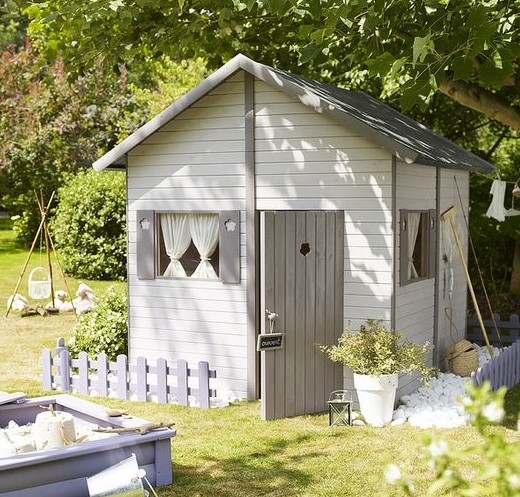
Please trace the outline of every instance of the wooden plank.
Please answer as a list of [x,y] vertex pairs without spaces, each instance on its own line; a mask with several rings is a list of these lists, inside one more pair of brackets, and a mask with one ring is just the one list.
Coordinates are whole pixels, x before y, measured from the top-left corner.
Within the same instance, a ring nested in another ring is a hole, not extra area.
[[[335,268],[334,273],[335,277],[334,286],[334,300],[335,326],[334,330],[336,335],[334,341],[343,333],[344,323],[344,312],[345,307],[343,302],[345,291],[344,254],[345,250],[344,237],[345,226],[344,211],[337,211],[335,217],[336,232],[335,243]],[[343,367],[338,364],[334,366],[335,380],[334,384],[336,389],[342,388],[343,384]],[[376,292],[375,285],[370,285],[371,291]]]
[[[325,303],[328,303],[325,310],[325,332],[322,344],[330,346],[336,342],[336,318],[335,314],[336,300],[336,280],[337,278],[335,261],[336,255],[336,237],[342,238],[336,230],[336,213],[328,213],[326,220],[325,247],[326,247],[325,262],[325,268],[326,280],[324,290]],[[326,358],[325,354],[321,354],[325,357],[325,372],[324,377],[325,385],[329,388],[336,389],[335,372],[335,364]],[[327,400],[330,393],[328,391]]]
[[316,212],[315,239],[315,333],[314,341],[312,351],[314,356],[315,370],[314,395],[314,405],[313,412],[319,412],[325,410],[326,402],[329,394],[325,391],[329,389],[325,382],[326,356],[317,350],[316,344],[324,344],[326,339],[326,332],[325,328],[326,318],[326,309],[327,303],[325,299],[327,285],[326,258],[326,235],[327,219],[331,214],[327,212]]
[[71,383],[70,370],[70,357],[68,349],[61,349],[59,356],[59,373],[58,390],[62,392],[69,392]]
[[108,366],[108,358],[107,354],[102,352],[98,355],[96,369],[97,367],[97,386],[98,394],[102,397],[108,397],[108,389],[109,385],[108,374],[109,373]]
[[[286,275],[285,252],[290,249],[286,244],[286,212],[276,212],[274,218],[275,222],[274,229],[274,250],[272,256],[274,260],[273,268],[275,273],[272,276],[274,280],[274,303],[272,307],[267,308],[278,314],[273,331],[276,332],[285,332],[285,300],[286,290],[285,285]],[[275,410],[274,414],[275,418],[282,418],[286,416],[285,406],[286,390],[286,369],[295,366],[287,362],[285,346],[283,349],[263,352],[264,354],[273,356],[274,360],[274,370]]]
[[296,357],[297,329],[296,326],[296,304],[295,300],[296,290],[296,258],[299,254],[297,250],[296,239],[296,216],[294,211],[289,211],[285,213],[286,226],[285,233],[285,248],[283,257],[285,257],[285,293],[284,312],[285,318],[284,327],[281,331],[285,333],[285,339],[284,343],[286,367],[285,376],[285,408],[286,416],[293,416],[298,414],[296,407],[296,377],[299,373],[299,369]]
[[164,404],[168,403],[168,368],[167,361],[163,358],[158,358],[156,365],[156,378],[157,386],[156,384],[158,403],[160,404]]
[[314,345],[316,342],[316,328],[315,324],[316,312],[316,288],[315,284],[316,274],[316,213],[314,212],[304,212],[306,226],[305,241],[311,249],[309,253],[305,256],[306,273],[305,324],[305,338],[304,336],[305,350],[304,372],[305,380],[305,412],[309,413],[314,411],[315,379],[316,374],[314,357],[315,355]]
[[140,401],[146,402],[147,398],[147,361],[145,357],[139,356],[136,360],[136,372],[137,384],[136,388],[137,400]]
[[116,394],[118,398],[127,400],[128,396],[128,361],[126,355],[119,355],[116,360],[116,367],[117,383]]
[[298,211],[295,215],[295,253],[295,337],[296,341],[295,352],[295,364],[301,365],[299,369],[299,374],[296,375],[295,390],[295,412],[300,414],[305,412],[305,376],[302,371],[305,366],[305,312],[306,290],[306,263],[305,258],[299,251],[302,243],[306,242],[305,227],[305,214]]
[[177,360],[177,400],[180,405],[189,406],[188,391],[188,364],[186,360]]
[[[260,303],[260,321],[261,333],[266,333],[266,319],[265,312],[269,307],[273,305],[274,281],[272,275],[272,270],[266,270],[272,266],[271,258],[273,253],[274,247],[273,233],[274,233],[274,212],[261,212],[260,221],[261,252],[260,257],[261,296]],[[272,378],[273,359],[272,354],[260,353],[261,361],[261,382],[260,386],[261,406],[261,415],[264,420],[274,418],[274,411],[273,407],[274,401],[271,382]]]
[[89,395],[89,383],[90,385],[89,376],[89,361],[87,352],[81,351],[78,356],[79,376],[78,393],[85,395]]
[[204,361],[199,361],[198,366],[198,396],[199,404],[200,408],[210,408],[210,399],[209,370],[209,366],[208,362]]
[[141,279],[155,279],[155,215],[154,211],[148,210],[136,211],[137,241],[136,239],[137,261],[137,277]]
[[42,370],[42,389],[47,391],[52,390],[52,385],[53,381],[52,374],[52,353],[50,349],[43,349],[40,361]]

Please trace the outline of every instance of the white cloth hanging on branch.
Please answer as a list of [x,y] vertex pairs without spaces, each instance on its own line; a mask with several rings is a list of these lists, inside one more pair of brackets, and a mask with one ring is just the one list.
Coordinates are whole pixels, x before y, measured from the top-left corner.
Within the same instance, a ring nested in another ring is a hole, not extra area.
[[501,222],[505,221],[506,211],[504,204],[505,195],[506,189],[506,182],[499,180],[494,180],[489,193],[493,196],[492,201],[486,213],[486,217],[491,217]]

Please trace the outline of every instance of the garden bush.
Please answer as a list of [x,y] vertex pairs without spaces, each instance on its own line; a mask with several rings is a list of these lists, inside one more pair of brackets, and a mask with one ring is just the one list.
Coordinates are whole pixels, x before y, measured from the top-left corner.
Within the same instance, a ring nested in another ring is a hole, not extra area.
[[80,351],[86,351],[90,358],[95,358],[102,352],[106,353],[109,359],[115,361],[118,355],[127,354],[128,334],[128,308],[126,292],[118,293],[110,286],[97,300],[97,306],[92,310],[79,316],[78,324],[74,329],[68,345],[72,357],[77,357]]
[[101,173],[91,170],[82,172],[71,178],[66,185],[59,190],[59,203],[51,223],[51,232],[62,256],[66,273],[76,278],[84,278],[94,280],[124,280],[126,276],[126,211],[125,176],[122,172],[109,171]]

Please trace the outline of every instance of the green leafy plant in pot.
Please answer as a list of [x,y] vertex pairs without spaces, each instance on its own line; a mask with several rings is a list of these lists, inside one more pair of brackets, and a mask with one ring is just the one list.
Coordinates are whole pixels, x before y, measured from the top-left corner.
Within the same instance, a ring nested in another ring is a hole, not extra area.
[[357,332],[350,329],[346,330],[335,345],[318,347],[333,361],[340,363],[350,368],[354,374],[354,383],[358,396],[362,415],[366,422],[373,425],[380,426],[391,421],[398,382],[398,374],[418,372],[426,378],[430,376],[434,370],[426,365],[425,356],[434,347],[428,342],[420,345],[409,340],[403,341],[401,332],[388,330],[381,321],[368,319]]

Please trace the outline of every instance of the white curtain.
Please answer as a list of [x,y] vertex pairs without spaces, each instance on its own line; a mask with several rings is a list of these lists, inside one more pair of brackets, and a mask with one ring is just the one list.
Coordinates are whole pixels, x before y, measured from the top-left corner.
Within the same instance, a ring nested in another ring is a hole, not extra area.
[[408,279],[417,278],[418,274],[417,270],[413,263],[413,257],[414,251],[419,229],[421,217],[421,213],[413,212],[408,213],[408,268],[407,275]]
[[195,278],[214,278],[219,278],[210,262],[211,256],[217,247],[219,236],[218,238],[219,218],[217,214],[194,214],[190,216],[190,229],[192,240],[200,255],[201,261],[192,275]]
[[188,248],[191,242],[190,228],[187,214],[161,214],[161,227],[167,255],[170,257],[170,262],[166,270],[163,275],[169,277],[187,277],[186,273],[180,261],[180,260]]

